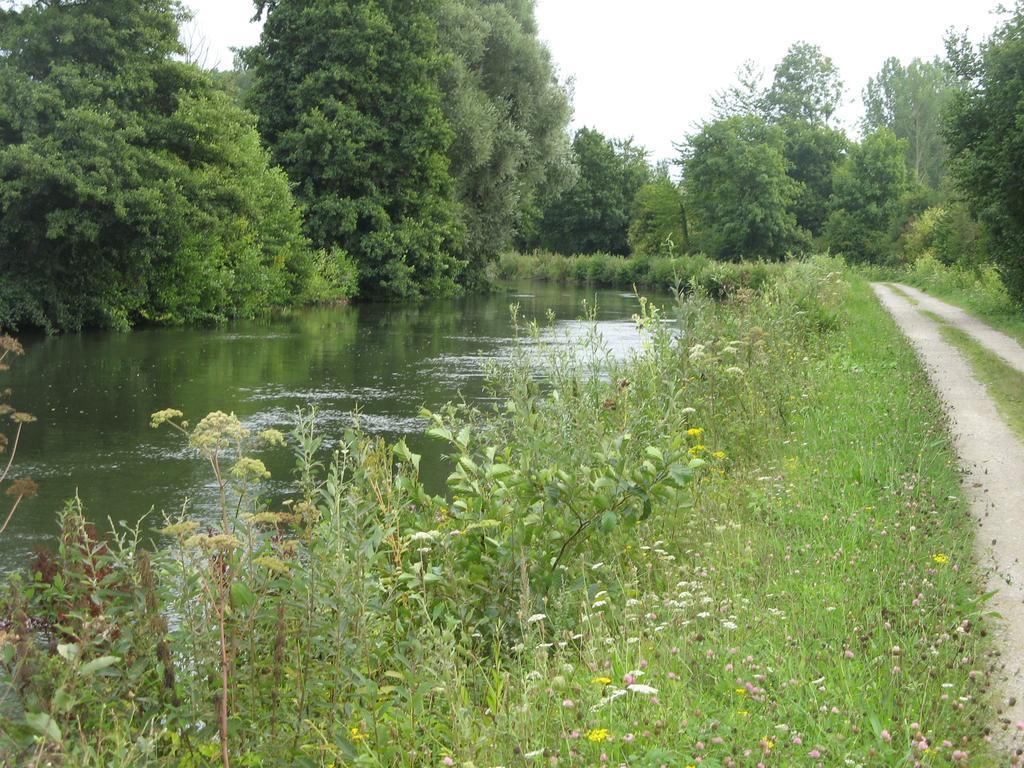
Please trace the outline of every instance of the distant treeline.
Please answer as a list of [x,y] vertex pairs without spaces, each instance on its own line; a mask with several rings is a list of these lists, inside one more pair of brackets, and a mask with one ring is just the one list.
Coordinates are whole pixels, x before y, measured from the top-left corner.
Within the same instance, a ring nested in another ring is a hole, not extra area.
[[767,78],[751,61],[741,67],[735,84],[716,95],[713,115],[682,141],[676,163],[652,166],[644,148],[586,127],[569,136],[570,100],[538,35],[532,0],[320,0],[258,0],[255,11],[265,21],[261,41],[240,53],[232,71],[205,72],[180,42],[180,24],[189,18],[177,0],[92,0],[86,4],[34,1],[0,13],[0,328],[68,329],[198,321],[259,313],[271,307],[363,297],[412,298],[481,287],[498,275],[497,256],[514,249],[655,256],[701,253],[718,260],[778,260],[807,251],[831,250],[853,261],[890,264],[926,257],[970,267],[994,262],[1013,296],[1024,299],[1024,143],[1016,112],[1024,87],[1016,74],[1024,65],[1024,12],[1018,7],[980,48],[951,34],[944,59],[887,60],[863,92],[865,113],[856,142],[835,124],[845,88],[833,61],[814,45],[796,42]]

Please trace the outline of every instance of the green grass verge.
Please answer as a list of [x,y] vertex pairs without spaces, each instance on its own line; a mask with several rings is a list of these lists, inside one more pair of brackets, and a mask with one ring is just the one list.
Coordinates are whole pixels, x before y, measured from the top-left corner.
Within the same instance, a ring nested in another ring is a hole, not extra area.
[[[999,357],[986,349],[966,333],[943,322],[940,328],[944,337],[964,354],[975,374],[985,385],[996,404],[1000,413],[1014,431],[1024,440],[1024,374],[1009,365]],[[932,317],[941,323],[941,318]]]
[[1024,307],[1013,302],[1008,295],[996,270],[992,266],[974,270],[944,265],[933,258],[923,257],[913,264],[899,269],[866,268],[862,270],[874,279],[903,282],[914,286],[937,298],[959,307],[983,320],[994,327],[1024,343]]
[[[909,344],[860,277],[846,285],[834,260],[787,265],[765,289],[714,303],[698,292],[675,307],[678,327],[641,308],[650,332],[637,358],[594,370],[567,351],[540,386],[530,359],[499,374],[500,414],[449,413],[435,425],[458,458],[448,499],[428,497],[416,484],[409,450],[347,438],[342,474],[313,466],[313,428],[297,430],[299,477],[314,491],[289,514],[242,515],[236,531],[213,538],[182,522],[135,582],[135,546],[102,548],[104,621],[73,613],[93,584],[76,570],[80,547],[63,547],[59,583],[12,584],[0,616],[62,616],[62,627],[80,626],[81,648],[59,654],[27,640],[27,622],[17,619],[0,639],[0,659],[23,679],[25,724],[0,719],[0,763],[52,760],[63,765],[194,765],[218,763],[217,704],[221,686],[230,687],[229,732],[236,765],[525,766],[529,765],[735,768],[767,766],[992,766],[1001,764],[984,737],[994,718],[988,695],[988,621],[972,555],[973,529],[941,408]],[[694,469],[693,483],[652,496],[635,483],[679,457]],[[225,552],[237,563],[219,620],[215,609]],[[154,647],[165,640],[176,675],[173,702]],[[154,617],[157,602],[179,620],[169,628]],[[195,430],[207,445],[214,422],[205,419]],[[233,467],[262,472],[262,464],[246,457]],[[241,427],[221,414],[214,420],[234,435]]]

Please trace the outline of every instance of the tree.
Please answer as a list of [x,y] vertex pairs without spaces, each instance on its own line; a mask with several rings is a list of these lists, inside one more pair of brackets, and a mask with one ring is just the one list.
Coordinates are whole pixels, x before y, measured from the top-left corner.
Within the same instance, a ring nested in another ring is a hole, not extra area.
[[548,51],[537,38],[532,1],[446,0],[441,7],[438,35],[448,63],[441,77],[444,111],[454,135],[448,155],[465,233],[464,257],[468,263],[467,277],[472,280],[489,261],[511,246],[526,212],[534,207],[541,191],[555,197],[574,180],[570,144],[566,129],[571,111],[565,90],[558,84]]
[[767,119],[770,117],[766,100],[767,91],[763,85],[765,71],[753,60],[748,59],[736,70],[734,83],[726,88],[719,91],[712,97],[713,119],[717,120],[746,115],[757,116]]
[[907,164],[913,178],[937,191],[940,187],[946,168],[945,146],[941,136],[942,114],[954,91],[954,80],[949,64],[937,58],[929,63],[916,58],[906,67],[895,57],[886,60],[877,76],[870,79],[864,93],[865,116],[862,124],[866,134],[881,128],[888,128],[899,138],[907,141]]
[[682,191],[670,178],[667,168],[663,166],[656,170],[656,179],[640,188],[636,195],[628,235],[629,246],[634,253],[649,254],[661,252],[668,247],[672,250],[684,250],[688,247],[687,223]]
[[633,144],[631,140],[620,141],[607,138],[596,130],[584,127],[577,131],[572,144],[573,155],[579,170],[579,178],[573,186],[548,203],[543,210],[537,228],[537,246],[568,254],[601,252],[626,255],[629,251],[628,232],[634,200],[641,187],[651,179],[651,170],[646,159],[646,150]]
[[773,82],[765,96],[764,102],[768,113],[776,120],[802,121],[813,124],[827,125],[840,105],[844,88],[837,69],[831,58],[824,55],[818,46],[803,42],[799,42],[792,45],[785,56],[775,68]]
[[899,139],[888,129],[883,128],[868,136],[858,145],[854,146],[835,176],[832,210],[825,224],[825,237],[831,249],[854,261],[882,263],[890,256],[897,233],[895,229],[904,219],[904,196],[911,190],[905,160],[906,142]]
[[799,184],[788,176],[783,130],[755,116],[737,116],[705,124],[700,131],[689,138],[682,155],[683,185],[691,229],[691,240],[712,256],[723,259],[758,258],[780,259],[790,250],[806,242],[808,234],[799,228],[792,207],[800,191]]
[[850,142],[843,132],[826,126],[791,120],[780,123],[784,137],[784,151],[788,166],[787,173],[799,186],[791,207],[798,225],[816,237],[821,234],[823,224],[828,214],[835,172],[842,162]]
[[326,0],[314,3],[295,0],[259,4],[267,14],[259,44],[244,54],[255,79],[248,100],[258,117],[259,128],[276,162],[286,170],[306,211],[305,230],[316,247],[341,250],[350,255],[359,266],[361,287],[369,292],[397,296],[454,292],[463,264],[457,257],[463,238],[447,159],[452,135],[442,111],[442,96],[438,83],[444,64],[437,38],[438,0],[426,0],[412,5],[396,0]]
[[1024,302],[1024,142],[1022,138],[1020,105],[1024,99],[1024,6],[1019,2],[1011,15],[978,50],[961,38],[950,38],[947,48],[961,87],[953,97],[943,135],[949,145],[951,174],[971,211],[985,225],[987,249],[999,268],[1010,294],[1018,301]]
[[4,278],[0,285],[0,325],[31,324],[55,330],[93,325],[126,327],[139,320],[182,321],[255,313],[270,305],[288,303],[301,291],[309,269],[309,254],[299,229],[300,220],[283,173],[270,169],[250,116],[231,104],[195,66],[173,59],[182,53],[178,38],[179,5],[173,0],[94,0],[88,3],[53,3],[40,0],[5,14],[0,25],[0,248]]

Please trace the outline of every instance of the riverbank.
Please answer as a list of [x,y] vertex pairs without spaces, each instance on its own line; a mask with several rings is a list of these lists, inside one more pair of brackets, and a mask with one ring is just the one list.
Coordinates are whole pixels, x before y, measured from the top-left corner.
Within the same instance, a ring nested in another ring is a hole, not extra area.
[[660,256],[640,255],[627,257],[601,253],[569,256],[541,251],[529,253],[508,252],[500,256],[496,269],[497,276],[503,280],[526,279],[604,286],[655,288],[659,290],[675,287],[686,292],[699,290],[716,299],[727,298],[742,289],[754,291],[760,290],[782,271],[782,264],[759,261],[727,262],[713,260],[701,255]]
[[[777,269],[764,287],[715,304],[697,292],[661,316],[645,305],[637,310],[648,337],[641,354],[625,361],[580,354],[602,349],[594,338],[574,350],[550,347],[545,384],[535,379],[535,357],[517,357],[491,375],[498,414],[465,407],[428,415],[432,434],[453,457],[446,498],[423,492],[413,452],[350,433],[335,459],[322,455],[309,422],[293,436],[300,490],[290,504],[269,512],[255,498],[263,473],[253,434],[226,416],[186,428],[193,450],[235,467],[224,488],[249,516],[226,514],[212,531],[172,520],[161,551],[139,559],[132,545],[90,545],[73,509],[65,518],[65,547],[54,562],[63,579],[15,588],[2,659],[24,678],[25,727],[5,722],[0,755],[61,758],[68,764],[170,765],[223,760],[222,745],[235,764],[511,766],[524,764],[670,766],[1007,764],[985,740],[994,713],[989,698],[989,621],[971,549],[973,533],[939,404],[910,348],[859,277],[843,278],[838,263],[819,260]],[[61,616],[65,634],[52,656],[26,642],[23,617],[39,622]],[[180,415],[164,411],[155,421],[180,423]]]

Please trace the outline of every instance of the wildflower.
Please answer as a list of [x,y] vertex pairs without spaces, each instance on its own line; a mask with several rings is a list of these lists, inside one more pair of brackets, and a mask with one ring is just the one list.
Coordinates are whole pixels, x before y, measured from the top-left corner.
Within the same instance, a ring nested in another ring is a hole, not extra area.
[[946,554],[942,553],[936,553],[932,558],[935,563],[942,565],[949,563],[949,558]]
[[280,559],[273,556],[262,556],[253,559],[253,563],[268,569],[274,573],[287,573],[290,567]]
[[600,676],[598,677],[594,677],[592,680],[593,683],[598,684],[604,686],[608,685],[612,682],[611,678],[604,676]]
[[249,436],[249,430],[245,429],[234,414],[226,414],[216,410],[203,418],[195,427],[190,438],[190,442],[193,447],[205,453],[209,453],[228,448],[232,445],[237,445]]
[[567,709],[571,709],[575,707],[575,703],[570,699],[564,699],[562,702],[562,707]]
[[232,476],[241,481],[249,481],[258,482],[270,478],[270,473],[262,461],[249,457],[241,457],[233,466],[231,470]]
[[442,764],[446,766],[453,766],[455,763],[454,759],[447,755],[442,758]]
[[816,759],[820,757],[821,756],[821,752],[817,749],[813,749],[808,752],[808,756]]
[[366,740],[369,735],[358,726],[352,726],[349,730],[349,739],[353,742],[358,742]]
[[172,536],[185,536],[194,532],[199,527],[199,523],[194,521],[180,521],[180,522],[169,525],[157,531],[163,535]]
[[278,430],[274,429],[269,429],[261,432],[258,437],[259,437],[260,442],[269,447],[271,446],[284,447],[286,443],[284,435]]
[[722,460],[728,457],[725,451],[717,450],[712,453],[712,455],[715,459]]
[[151,427],[156,428],[173,419],[179,419],[183,417],[183,412],[179,410],[170,408],[157,411],[151,415]]
[[587,734],[587,740],[594,743],[598,743],[606,741],[609,737],[609,731],[607,728],[591,729]]
[[735,690],[735,694],[742,697],[748,695],[748,692],[746,688],[736,688]]
[[704,429],[700,427],[695,427],[687,429],[686,434],[692,437],[701,437],[704,433]]
[[697,444],[690,448],[688,452],[691,456],[696,457],[698,456],[706,450],[706,446],[701,444]]
[[880,738],[886,743],[891,743],[892,737],[888,730],[882,730],[880,734]]
[[527,624],[532,624],[544,621],[547,618],[545,614],[541,613],[531,615],[527,620]]
[[628,684],[626,689],[633,693],[652,696],[658,693],[658,689],[648,685],[636,683]]
[[25,477],[14,480],[5,492],[9,497],[18,497],[33,498],[38,492],[38,485],[30,478]]

